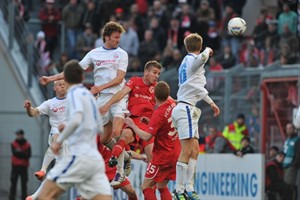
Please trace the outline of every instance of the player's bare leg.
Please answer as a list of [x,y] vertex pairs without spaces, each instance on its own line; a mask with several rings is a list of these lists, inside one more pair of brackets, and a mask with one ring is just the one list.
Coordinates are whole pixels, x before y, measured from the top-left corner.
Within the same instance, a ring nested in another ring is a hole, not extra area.
[[112,138],[111,140],[112,136],[112,122],[109,122],[103,126],[104,132],[105,133],[101,135],[100,142],[109,148],[110,148],[110,145],[112,148],[115,142],[112,144],[111,145]]
[[156,182],[152,179],[145,178],[141,187],[145,200],[149,199],[154,200],[152,199],[156,199],[155,190],[153,188],[156,184]]
[[97,195],[96,196],[91,199],[93,200],[112,200],[112,196],[110,195],[99,195],[101,194]]
[[134,189],[131,184],[127,185],[126,185],[120,188],[121,190],[125,192],[128,196],[129,200],[138,200],[136,193]]
[[163,182],[155,184],[157,185],[157,189],[159,190],[161,199],[168,200],[172,200],[172,196],[169,190],[167,185],[168,185],[169,180],[164,180]]
[[57,186],[56,183],[51,180],[46,179],[45,182],[44,182],[37,199],[40,200],[54,200],[58,198],[64,191],[64,190]]

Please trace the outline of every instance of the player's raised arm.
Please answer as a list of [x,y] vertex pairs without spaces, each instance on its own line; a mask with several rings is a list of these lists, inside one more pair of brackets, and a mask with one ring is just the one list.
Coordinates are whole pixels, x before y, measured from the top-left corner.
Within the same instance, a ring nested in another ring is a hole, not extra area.
[[114,95],[111,99],[102,106],[99,109],[100,114],[104,114],[109,110],[112,105],[119,101],[127,95],[131,90],[131,88],[129,88],[129,87],[125,85],[122,89],[123,90],[121,90]]
[[38,109],[31,106],[31,102],[29,100],[25,100],[24,103],[24,107],[26,110],[28,116],[31,117],[35,117],[39,115],[39,111]]
[[136,125],[131,118],[127,118],[126,117],[125,122],[129,127],[133,129],[136,134],[143,140],[148,141],[152,138],[153,135],[147,132],[142,130],[137,126]]
[[98,86],[93,86],[90,91],[93,93],[91,94],[96,94],[101,92],[103,90],[117,85],[121,84],[125,77],[126,73],[126,72],[121,70],[117,70],[117,76],[115,78],[108,82],[102,85]]
[[64,72],[61,72],[61,73],[50,76],[42,76],[39,80],[40,84],[45,85],[46,85],[51,82],[58,80],[60,80],[64,78]]

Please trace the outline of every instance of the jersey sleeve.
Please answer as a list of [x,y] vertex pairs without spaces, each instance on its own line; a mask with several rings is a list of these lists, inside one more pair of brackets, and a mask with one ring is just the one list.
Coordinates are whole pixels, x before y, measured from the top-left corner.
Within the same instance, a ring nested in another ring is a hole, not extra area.
[[79,64],[82,68],[82,69],[86,70],[89,66],[93,64],[91,56],[91,52],[93,51],[91,51],[87,53],[84,57],[79,63]]
[[155,136],[162,125],[164,121],[162,118],[162,116],[159,112],[155,111],[154,112],[150,120],[147,130],[147,132],[154,136]]
[[136,79],[133,77],[131,78],[127,81],[125,85],[131,89],[132,90],[133,90],[136,84]]
[[50,105],[50,100],[48,100],[44,102],[39,106],[36,108],[39,110],[39,114],[42,115],[49,115],[50,111],[49,113]]
[[128,63],[128,54],[124,51],[123,50],[120,56],[120,59],[118,69],[119,70],[126,72],[127,71]]
[[194,71],[197,67],[198,68],[202,66],[204,66],[204,65],[207,61],[209,57],[209,50],[207,49],[205,49],[202,53],[195,57],[194,60],[192,68]]

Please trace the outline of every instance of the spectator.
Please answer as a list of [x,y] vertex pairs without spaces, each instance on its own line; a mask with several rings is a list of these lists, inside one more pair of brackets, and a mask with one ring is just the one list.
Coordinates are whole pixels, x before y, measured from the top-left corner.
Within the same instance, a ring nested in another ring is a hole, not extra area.
[[138,5],[139,1],[143,1],[141,0],[137,0],[137,4],[132,4],[130,8],[129,18],[132,20],[132,28],[137,32],[139,39],[139,41],[142,41],[144,36],[145,26],[145,18],[140,12],[139,7]]
[[39,69],[39,74],[40,76],[44,75],[48,75],[48,66],[51,62],[50,54],[48,50],[48,45],[45,39],[45,34],[43,31],[39,31],[37,34],[35,44],[35,46],[38,50],[40,58],[39,59],[37,64]]
[[99,36],[96,40],[95,43],[94,47],[95,45],[95,48],[102,47],[104,44],[102,36],[102,30],[104,29],[100,28],[99,31]]
[[21,129],[16,132],[16,139],[11,143],[12,157],[12,162],[11,181],[11,185],[10,189],[9,200],[14,200],[16,199],[17,187],[17,182],[20,175],[21,178],[21,186],[22,190],[21,199],[25,200],[27,196],[27,187],[28,175],[29,159],[31,156],[31,147],[29,143],[24,137],[24,131]]
[[80,60],[90,51],[93,49],[94,49],[94,45],[96,40],[96,37],[93,33],[92,29],[92,25],[90,23],[86,23],[88,24],[85,24],[85,31],[81,34],[79,36],[77,40],[76,48],[77,50],[77,56],[78,56]]
[[264,9],[260,12],[259,20],[254,28],[252,35],[253,38],[255,43],[255,47],[257,47],[259,49],[263,49],[265,44],[266,35],[268,30],[268,26],[266,22],[266,13]]
[[284,174],[284,181],[292,188],[293,194],[295,191],[297,174],[300,167],[300,137],[297,136],[297,133],[293,124],[291,123],[287,123],[286,128],[286,132],[287,138],[284,143],[284,149],[285,157],[283,162]]
[[210,127],[209,130],[209,135],[205,138],[205,142],[206,146],[205,149],[207,153],[234,153],[236,150],[232,144],[225,138],[223,136],[220,132],[218,132],[217,128],[213,127]]
[[130,21],[126,21],[122,23],[125,31],[122,35],[121,38],[120,43],[120,47],[122,48],[128,53],[129,57],[136,57],[138,53],[139,44],[139,40],[137,32],[132,28],[132,22]]
[[56,67],[58,71],[58,73],[61,73],[63,70],[64,65],[69,61],[69,58],[67,53],[63,52],[64,53],[61,53],[58,65],[56,65]]
[[236,155],[240,157],[243,157],[245,154],[254,153],[254,149],[253,148],[250,144],[251,142],[249,137],[247,136],[245,136],[241,141],[241,149],[236,151],[235,154]]
[[149,29],[151,29],[153,33],[153,37],[155,41],[156,41],[159,46],[160,53],[161,52],[163,51],[165,46],[166,46],[167,37],[165,33],[165,29],[160,25],[160,19],[156,17],[152,17],[150,20]]
[[278,48],[278,42],[280,38],[279,34],[278,33],[277,26],[276,22],[272,21],[271,20],[268,24],[268,29],[266,37],[269,37],[270,38],[270,42],[273,48]]
[[160,26],[164,28],[166,32],[167,28],[168,30],[169,21],[167,13],[160,0],[155,0],[153,3],[153,15],[159,19],[160,19]]
[[216,24],[214,21],[210,21],[208,24],[209,28],[208,26],[207,39],[205,41],[207,46],[209,46],[213,49],[215,53],[219,52],[220,48],[220,37],[217,29]]
[[287,24],[291,32],[296,34],[297,30],[297,18],[298,20],[297,14],[293,11],[290,10],[290,6],[286,3],[284,3],[283,6],[283,12],[279,14],[278,21],[278,31],[279,35],[283,34],[284,30],[284,25]]
[[287,200],[292,198],[290,194],[290,190],[288,185],[284,182],[283,178],[284,174],[282,165],[285,155],[283,151],[281,151],[277,153],[275,157],[268,162],[267,162],[265,170],[265,188],[267,195],[268,199],[273,200],[277,199],[276,195],[279,194],[281,199],[283,200]]
[[[85,10],[84,11],[82,16],[81,25],[86,25],[84,24],[90,23],[92,27],[92,30],[94,34],[97,34],[99,29],[100,29],[100,25],[101,21],[99,19],[100,17],[96,9],[96,4],[95,0],[86,0],[85,4],[86,6]],[[84,26],[83,28],[85,28]]]
[[39,13],[39,19],[41,20],[42,24],[42,29],[45,34],[45,38],[47,42],[49,51],[50,53],[50,57],[53,58],[53,53],[56,47],[58,39],[58,24],[61,18],[61,14],[59,10],[54,7],[55,0],[46,0],[44,8],[41,9]]
[[159,48],[157,43],[153,38],[153,31],[151,30],[146,30],[144,36],[144,41],[141,42],[139,47],[138,54],[139,59],[140,57],[141,65],[143,66],[145,65],[147,61],[152,60],[159,51]]
[[266,66],[274,62],[277,57],[278,59],[279,53],[279,52],[275,46],[275,45],[271,43],[271,37],[268,36],[265,40],[265,44],[263,48],[259,51],[259,54],[260,66]]
[[76,44],[77,38],[79,35],[81,31],[81,25],[82,27],[81,20],[83,12],[84,11],[82,7],[78,2],[78,0],[70,0],[68,4],[63,8],[62,15],[62,19],[64,22],[66,27],[66,31],[68,42],[68,51],[69,49],[68,56],[72,59],[77,58],[76,51]]
[[183,30],[184,29],[180,28],[179,20],[177,18],[173,18],[170,20],[170,24],[167,33],[168,34],[167,36],[168,40],[171,40],[172,42],[173,47],[180,49],[183,47],[183,41],[184,37],[183,34]]
[[275,159],[276,156],[279,151],[279,148],[276,146],[271,146],[269,149],[268,153],[267,157],[268,155],[267,159],[270,161],[274,159]]
[[128,67],[127,72],[143,72],[143,70],[144,70],[138,57],[133,57],[133,58],[129,60],[129,64]]
[[245,115],[241,113],[237,115],[236,120],[232,123],[226,126],[223,131],[223,136],[230,141],[230,143],[234,146],[236,150],[240,150],[242,147],[241,140],[242,140],[244,136],[248,136],[248,130],[245,124]]
[[291,56],[289,57],[297,57],[299,54],[299,41],[296,34],[292,32],[291,31],[288,25],[289,24],[284,24],[283,27],[283,32],[280,36],[279,45],[279,47],[282,47],[286,45],[289,47],[290,51],[288,54]]
[[[196,11],[195,15],[198,25],[198,33],[203,36],[204,36],[204,41],[206,41],[208,31],[209,27],[209,22],[213,21],[214,23],[215,17],[215,13],[213,9],[211,8],[208,0],[201,0],[200,4],[197,10]],[[212,47],[209,45],[208,45],[208,46]]]
[[225,69],[229,69],[233,67],[236,63],[236,59],[231,50],[231,47],[228,45],[227,45],[223,47],[223,52],[220,56],[219,59],[220,63],[223,67]]
[[210,56],[209,63],[209,69],[211,72],[214,71],[222,71],[223,69],[222,65],[218,62],[214,56],[212,56],[211,58]]

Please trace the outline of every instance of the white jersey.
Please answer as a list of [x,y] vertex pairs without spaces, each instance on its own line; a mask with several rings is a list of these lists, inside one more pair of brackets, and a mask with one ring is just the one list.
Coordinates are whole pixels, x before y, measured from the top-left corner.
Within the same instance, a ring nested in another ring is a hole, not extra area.
[[83,117],[81,123],[71,135],[66,139],[68,146],[68,152],[72,155],[81,155],[95,157],[97,159],[101,157],[97,148],[96,140],[96,136],[98,132],[102,131],[102,125],[100,116],[95,99],[91,92],[85,88],[81,83],[76,85],[72,86],[68,89],[67,98],[68,102],[67,107],[67,120],[76,113],[81,113]]
[[178,71],[179,73],[179,89],[177,93],[177,101],[183,101],[193,105],[196,105],[197,102],[203,99],[207,94],[208,96],[208,91],[203,87],[206,85],[206,81],[205,72],[204,66],[207,61],[209,57],[209,50],[207,49],[198,55],[193,54],[189,54],[185,56],[180,66]]
[[50,134],[59,133],[58,128],[59,125],[65,122],[66,118],[66,112],[65,114],[67,100],[65,99],[67,98],[59,98],[55,97],[53,98],[48,100],[44,102],[39,106],[36,108],[39,110],[39,114],[42,115],[48,115],[49,117],[49,122],[51,127]]
[[[125,72],[127,71],[128,63],[128,55],[124,50],[119,47],[114,49],[107,49],[103,47],[99,47],[90,51],[79,63],[85,71],[89,66],[93,66],[94,70],[94,85],[99,86],[109,82],[117,76],[117,70],[121,70]],[[125,79],[121,84],[103,90],[101,93],[110,93],[114,94],[121,90],[125,84]]]

